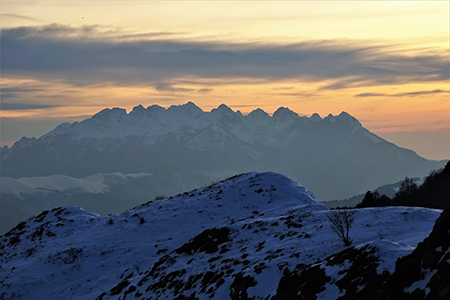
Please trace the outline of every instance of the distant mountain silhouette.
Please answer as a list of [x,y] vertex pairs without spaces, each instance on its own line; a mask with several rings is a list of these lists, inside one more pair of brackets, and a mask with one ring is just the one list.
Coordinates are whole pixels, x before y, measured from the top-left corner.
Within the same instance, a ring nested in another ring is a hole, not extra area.
[[190,101],[186,105],[172,106],[167,109],[154,105],[147,108],[138,105],[129,113],[120,108],[106,109],[81,122],[65,123],[37,139],[22,138],[9,149],[3,148],[1,152],[1,162],[2,176],[17,178],[28,176],[68,175],[74,177],[85,177],[99,173],[121,172],[125,174],[141,172],[169,177],[174,171],[192,174],[205,179],[198,182],[198,186],[242,172],[270,170],[286,174],[312,191],[320,201],[325,200],[349,197],[389,182],[394,182],[407,177],[425,176],[430,170],[442,167],[444,162],[432,161],[422,158],[412,151],[397,146],[377,136],[366,129],[354,117],[344,112],[337,116],[330,115],[324,118],[316,114],[309,118],[300,116],[291,110],[281,107],[271,116],[258,108],[246,116],[223,105],[209,112],[203,111]]

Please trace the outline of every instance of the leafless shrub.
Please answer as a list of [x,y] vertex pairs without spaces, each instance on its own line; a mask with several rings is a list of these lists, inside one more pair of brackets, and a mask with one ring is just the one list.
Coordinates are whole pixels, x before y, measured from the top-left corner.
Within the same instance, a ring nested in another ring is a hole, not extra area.
[[345,246],[350,246],[353,240],[349,236],[350,227],[351,227],[355,220],[354,216],[356,212],[355,210],[342,209],[338,209],[333,211],[328,214],[328,219],[331,223],[331,228],[338,236],[341,239]]

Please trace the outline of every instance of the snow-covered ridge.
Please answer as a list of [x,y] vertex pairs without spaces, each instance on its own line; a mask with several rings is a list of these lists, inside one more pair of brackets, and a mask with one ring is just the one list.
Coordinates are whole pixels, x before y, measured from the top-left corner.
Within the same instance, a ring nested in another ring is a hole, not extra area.
[[[92,117],[81,122],[71,124],[65,122],[44,137],[51,137],[63,134],[71,134],[73,139],[93,138],[98,139],[110,139],[123,138],[129,136],[146,137],[149,143],[155,137],[164,135],[171,132],[181,136],[185,130],[192,131],[216,126],[222,128],[226,127],[236,137],[240,140],[253,143],[257,136],[262,134],[277,135],[295,122],[305,123],[310,122],[342,122],[356,130],[363,130],[361,124],[352,116],[345,112],[337,116],[330,115],[322,120],[318,114],[314,114],[311,118],[300,116],[287,108],[281,107],[271,116],[259,108],[244,116],[239,110],[235,112],[223,104],[207,113],[191,102],[179,106],[173,105],[166,109],[156,104],[145,108],[141,105],[136,106],[128,113],[123,109],[119,108],[105,109],[96,114]],[[376,141],[376,136],[370,133],[372,139]]]
[[[157,299],[173,299],[194,294],[197,299],[225,298],[229,300],[236,291],[261,300],[275,295],[281,278],[301,265],[318,266],[331,275],[334,269],[340,277],[345,264],[327,268],[327,258],[346,249],[327,223],[328,209],[316,201],[311,192],[283,175],[271,172],[252,172],[233,177],[215,184],[163,200],[150,202],[120,214],[103,217],[75,207],[57,208],[22,223],[0,238],[0,289],[6,299],[114,299],[144,298]],[[369,247],[379,259],[376,266],[379,272],[392,272],[395,259],[411,252],[421,240],[428,235],[441,211],[422,208],[389,207],[357,210],[351,233],[356,250]],[[341,292],[333,285],[321,291],[330,299],[336,299]],[[245,278],[248,283],[243,288],[238,281]]]
[[[8,270],[7,278],[0,277],[1,291],[12,291],[16,295],[25,295],[34,299],[49,299],[61,295],[65,295],[72,285],[81,280],[86,283],[85,288],[77,290],[82,293],[71,299],[94,299],[99,293],[99,283],[95,278],[101,277],[105,288],[117,281],[121,273],[128,265],[139,264],[138,268],[147,268],[164,254],[174,250],[205,229],[232,223],[244,223],[264,215],[269,218],[278,216],[292,209],[303,208],[312,211],[328,210],[325,206],[317,202],[309,191],[279,173],[266,172],[243,174],[216,184],[168,199],[152,202],[120,214],[104,217],[88,212],[76,207],[63,208],[44,213],[37,217],[21,224],[0,239],[0,265]],[[80,270],[63,274],[72,263],[79,264]],[[81,259],[71,260],[72,254]],[[22,280],[15,280],[16,276],[22,277]],[[12,289],[6,288],[11,283]]]

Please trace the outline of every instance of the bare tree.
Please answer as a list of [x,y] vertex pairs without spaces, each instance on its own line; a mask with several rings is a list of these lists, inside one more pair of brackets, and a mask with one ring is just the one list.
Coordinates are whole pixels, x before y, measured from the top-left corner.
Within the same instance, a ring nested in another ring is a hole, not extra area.
[[331,227],[333,230],[343,242],[345,246],[350,246],[353,240],[349,236],[350,227],[351,227],[355,220],[354,216],[356,212],[355,210],[339,209],[331,212],[327,217],[331,223]]

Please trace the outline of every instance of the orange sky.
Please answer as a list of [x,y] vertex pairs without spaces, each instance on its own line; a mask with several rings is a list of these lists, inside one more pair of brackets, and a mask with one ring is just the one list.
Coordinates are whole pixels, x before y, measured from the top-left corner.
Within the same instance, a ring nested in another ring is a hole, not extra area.
[[423,156],[434,159],[449,159],[449,95],[450,85],[448,75],[449,31],[449,1],[241,1],[237,2],[221,1],[123,1],[55,2],[2,0],[0,23],[2,30],[2,72],[1,145],[10,145],[22,136],[40,136],[61,122],[81,120],[107,107],[119,106],[128,110],[139,104],[146,106],[157,104],[166,107],[191,101],[207,112],[223,103],[234,109],[247,113],[259,107],[270,113],[283,106],[307,116],[317,112],[323,117],[345,111],[357,118],[368,129],[402,146],[411,148]]

